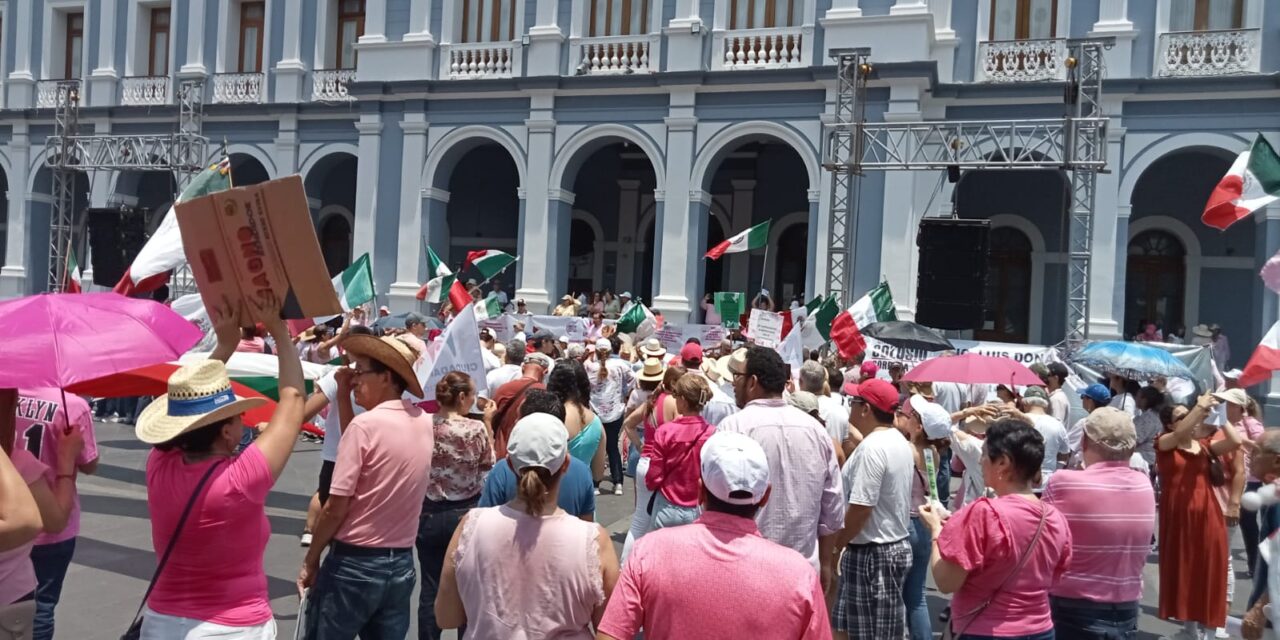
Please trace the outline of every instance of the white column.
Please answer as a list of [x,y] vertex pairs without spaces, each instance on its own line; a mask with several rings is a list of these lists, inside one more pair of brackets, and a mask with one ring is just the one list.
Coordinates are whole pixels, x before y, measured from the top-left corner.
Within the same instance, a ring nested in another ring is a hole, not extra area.
[[[752,179],[736,179],[731,181],[732,189],[731,226],[726,237],[730,237],[735,234],[750,227],[753,221],[754,193],[756,181]],[[750,299],[755,285],[749,285],[751,253],[733,254],[724,258],[728,260],[727,269],[729,277],[728,284],[728,291],[746,293]],[[709,225],[719,224],[713,220],[708,220]]]
[[364,34],[358,39],[357,44],[382,43],[388,41],[385,35],[386,25],[386,10],[387,0],[368,0],[366,6],[365,25]]
[[[920,222],[924,215],[923,203],[916,203],[917,175],[925,175],[906,171],[887,171],[884,177],[883,207],[878,214],[882,216],[883,232],[879,265],[881,274],[888,280],[897,308],[899,319],[913,320],[916,306],[916,284],[914,276],[917,265],[916,239]],[[891,84],[888,111],[884,115],[885,122],[914,122],[922,119],[920,103],[924,88],[911,80]],[[859,245],[868,239],[863,232],[867,226],[859,225]],[[928,184],[936,184],[937,177],[929,175]],[[851,294],[855,298],[863,293],[856,289]],[[858,274],[858,282],[863,282],[865,274]],[[853,258],[857,259],[856,247]]]
[[926,0],[896,0],[895,4],[890,8],[890,15],[918,14],[923,14],[928,12],[928,6]]
[[416,310],[418,305],[415,296],[420,286],[419,278],[423,236],[422,229],[422,194],[421,173],[426,157],[427,135],[429,126],[424,113],[407,112],[400,126],[403,137],[403,147],[400,171],[400,199],[395,282],[390,285],[389,300],[397,310]]
[[665,120],[667,128],[667,155],[665,185],[665,199],[657,214],[655,233],[655,263],[657,275],[652,306],[661,311],[669,322],[685,322],[691,316],[696,300],[696,282],[701,252],[693,249],[692,244],[697,242],[700,221],[693,217],[695,211],[705,211],[705,204],[693,201],[694,195],[703,193],[698,185],[690,183],[695,149],[697,119],[694,115],[694,91],[679,90],[672,93],[669,115]]
[[[554,154],[554,140],[555,122],[553,118],[554,96],[540,91],[532,96],[530,118],[525,122],[528,133],[528,147],[526,184],[520,186],[526,195],[524,213],[520,227],[522,247],[529,248],[521,256],[517,296],[525,299],[528,306],[534,312],[549,310],[552,294],[559,284],[554,279],[558,273],[557,262],[562,257],[549,250],[541,251],[537,249],[555,247],[558,240],[558,210],[553,208],[549,195],[550,181],[550,168]],[[562,222],[566,227],[570,223],[567,219]]]
[[[1112,171],[1097,176],[1093,224],[1093,234],[1089,275],[1089,306],[1087,319],[1090,339],[1104,340],[1122,338],[1122,327],[1114,307],[1113,294],[1117,285],[1117,272],[1127,267],[1117,257],[1123,254],[1118,248],[1127,246],[1128,238],[1117,238],[1119,207],[1119,172],[1115,169],[1121,166],[1122,159],[1124,128],[1117,124],[1108,128],[1107,153],[1107,162]],[[1120,104],[1107,105],[1110,113],[1120,113]],[[1120,118],[1113,118],[1113,122],[1118,122]]]
[[361,115],[360,119],[355,125],[359,135],[357,182],[355,221],[353,232],[353,255],[357,256],[374,251],[376,214],[378,209],[380,149],[380,136],[383,126],[381,113],[367,113]]
[[188,0],[185,17],[186,21],[186,59],[179,72],[180,77],[205,76],[208,72],[204,62],[204,52],[205,12],[206,0]]
[[[403,37],[404,41],[425,41],[434,43],[434,39],[430,29],[430,17],[432,6],[434,0],[417,0],[411,3],[410,14],[410,31]],[[425,68],[431,68],[428,64]]]
[[298,162],[299,147],[298,130],[298,119],[296,114],[290,113],[280,115],[277,136],[274,141],[275,145],[275,164],[281,175],[297,174],[300,168]]
[[832,0],[831,5],[825,16],[826,20],[861,17],[862,13],[859,0]]
[[[35,103],[35,79],[31,70],[32,31],[34,27],[32,15],[34,1],[20,1],[10,4],[15,26],[14,69],[8,76],[8,107],[12,109],[32,108]],[[10,193],[22,193],[23,189],[10,189]],[[10,236],[12,236],[12,222],[10,222]],[[19,199],[25,198],[25,195],[20,195]],[[12,206],[10,215],[12,220]]]
[[1088,36],[1112,36],[1116,38],[1115,46],[1103,51],[1108,78],[1125,78],[1133,76],[1131,67],[1133,46],[1138,33],[1134,25],[1127,17],[1127,0],[1099,0],[1099,16]]
[[528,76],[550,76],[559,75],[561,46],[564,40],[564,32],[557,23],[558,2],[548,1],[537,2],[537,24],[528,30],[529,43],[528,62]]
[[[276,76],[275,89],[276,93],[275,101],[289,103],[301,101],[304,94],[307,67],[301,58],[301,50],[300,31],[302,19],[302,8],[303,0],[285,0],[283,31],[283,44],[282,57],[275,67]],[[316,9],[323,10],[323,6]],[[325,37],[319,34],[318,38]]]
[[13,134],[7,146],[13,172],[7,177],[9,186],[6,196],[8,200],[5,263],[0,269],[0,299],[23,296],[27,293],[26,250],[29,203],[27,199],[28,171],[30,147],[26,121],[17,121],[14,125]]
[[615,294],[634,288],[634,277],[637,246],[643,239],[640,235],[641,231],[638,227],[638,217],[640,209],[639,191],[640,180],[622,179],[617,181],[620,188],[620,195],[618,213],[617,264],[614,287]]
[[[667,71],[702,71],[704,56],[702,43],[703,33],[708,29],[698,13],[698,2],[694,0],[677,0],[675,13],[666,30],[666,37],[668,49],[667,62]],[[669,189],[669,193],[676,191]],[[673,200],[668,204],[674,204]]]
[[98,53],[98,67],[92,71],[88,80],[87,106],[110,106],[117,103],[117,83],[119,76],[115,61],[116,29],[116,12],[113,7],[107,7],[103,2],[104,10],[99,12]]

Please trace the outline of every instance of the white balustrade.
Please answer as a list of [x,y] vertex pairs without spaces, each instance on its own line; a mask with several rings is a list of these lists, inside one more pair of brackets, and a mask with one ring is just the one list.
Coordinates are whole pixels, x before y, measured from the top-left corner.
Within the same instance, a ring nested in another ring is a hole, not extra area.
[[121,83],[121,104],[134,106],[143,105],[166,105],[170,103],[170,78],[166,76],[139,76],[135,77],[123,77]]
[[1020,40],[984,42],[980,44],[979,60],[980,80],[990,82],[1026,82],[1056,80],[1065,80],[1067,52],[1065,39],[1043,39],[1039,40]]
[[655,35],[584,38],[577,41],[580,46],[581,62],[576,73],[583,75],[625,74],[638,72],[649,73],[656,71],[658,66],[657,49],[654,43]]
[[265,91],[265,74],[259,73],[221,73],[213,75],[213,102],[221,104],[254,104],[262,102]]
[[737,30],[716,33],[713,42],[713,69],[740,69],[784,68],[807,65],[805,46],[802,40],[802,30],[798,27]]
[[348,93],[348,84],[356,79],[356,69],[336,69],[334,70],[317,70],[313,72],[313,81],[312,100],[319,102],[334,102],[352,101],[356,99]]
[[[64,80],[41,80],[36,83],[36,109],[55,109],[58,105],[59,84],[70,81]],[[76,90],[78,93],[78,80]]]
[[453,44],[445,45],[448,50],[448,77],[453,79],[506,78],[512,77],[516,71],[516,42],[498,42],[496,43]]
[[1260,29],[1227,30],[1163,33],[1160,37],[1157,64],[1157,75],[1166,77],[1217,76],[1259,72]]

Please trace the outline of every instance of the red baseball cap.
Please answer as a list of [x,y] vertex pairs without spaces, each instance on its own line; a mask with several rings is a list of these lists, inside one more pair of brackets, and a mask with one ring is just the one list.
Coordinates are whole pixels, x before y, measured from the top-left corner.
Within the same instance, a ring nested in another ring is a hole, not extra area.
[[846,394],[853,398],[859,398],[882,412],[891,413],[895,411],[899,404],[900,395],[898,389],[888,382],[880,379],[871,379],[859,384],[846,384],[844,388]]
[[679,354],[681,361],[700,362],[704,359],[704,352],[700,344],[691,342],[684,345],[681,349]]
[[860,375],[870,377],[875,377],[879,371],[878,365],[874,362],[870,361],[865,361],[860,367]]

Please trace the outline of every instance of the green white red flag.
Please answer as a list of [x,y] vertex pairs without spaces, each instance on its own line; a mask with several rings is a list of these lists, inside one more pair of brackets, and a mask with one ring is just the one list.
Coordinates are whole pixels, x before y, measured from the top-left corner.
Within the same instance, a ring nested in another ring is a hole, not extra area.
[[831,324],[830,338],[835,344],[842,357],[851,358],[865,351],[866,341],[860,330],[872,323],[897,319],[894,304],[888,284],[882,283],[855,302],[852,306],[836,315]]
[[771,221],[765,221],[746,230],[724,241],[712,248],[705,254],[705,258],[715,260],[726,254],[744,252],[763,247],[767,245]]
[[515,261],[515,257],[502,251],[494,250],[469,251],[463,267],[464,271],[468,265],[474,266],[481,274],[481,283],[496,276]]
[[1270,379],[1272,372],[1280,370],[1280,321],[1272,326],[1255,349],[1244,368],[1238,383],[1243,387],[1251,386]]
[[75,254],[74,248],[69,249],[66,271],[66,281],[63,288],[64,293],[82,293],[82,273]]
[[447,294],[456,280],[456,276],[428,245],[427,249],[429,262],[428,269],[430,278],[420,289],[416,295],[416,299],[434,303],[443,303],[447,298]]
[[1226,174],[1211,193],[1202,215],[1202,220],[1206,225],[1224,230],[1232,224],[1248,216],[1254,211],[1280,198],[1280,157],[1262,135],[1258,134],[1250,148],[1239,155]]

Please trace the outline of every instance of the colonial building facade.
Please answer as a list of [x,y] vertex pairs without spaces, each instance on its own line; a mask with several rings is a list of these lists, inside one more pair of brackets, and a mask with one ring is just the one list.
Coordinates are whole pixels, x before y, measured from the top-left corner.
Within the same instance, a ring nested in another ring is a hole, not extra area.
[[[1222,234],[1198,222],[1205,195],[1259,131],[1276,139],[1280,50],[1280,6],[1253,0],[0,0],[0,172],[7,198],[0,212],[0,296],[43,290],[51,198],[45,146],[57,80],[80,80],[82,132],[161,133],[174,129],[174,84],[187,77],[205,80],[204,134],[229,151],[237,184],[302,174],[318,234],[331,271],[368,251],[381,298],[394,309],[416,308],[413,295],[426,276],[424,244],[455,265],[471,249],[495,247],[521,256],[506,279],[537,310],[570,290],[630,290],[672,319],[695,317],[706,292],[770,290],[780,299],[823,293],[832,178],[820,162],[824,126],[836,102],[832,47],[868,46],[876,70],[868,91],[867,116],[874,121],[1060,117],[1068,37],[1111,36],[1104,90],[1109,126],[1108,172],[1099,178],[1088,320],[1092,337],[1129,336],[1143,319],[1171,329],[1216,322],[1233,341],[1235,366],[1277,316],[1277,298],[1261,288],[1256,269],[1280,248],[1280,208],[1271,206]],[[953,185],[942,172],[871,173],[862,179],[854,277],[856,293],[887,278],[904,318],[915,308],[916,229],[924,216],[990,218],[993,228],[987,320],[979,338],[1052,344],[1065,334],[1067,180],[1059,171],[968,171]],[[163,172],[92,172],[81,180],[84,205],[133,207],[157,219],[173,198],[173,177]],[[708,246],[763,220],[772,220],[769,251],[702,261]]]

